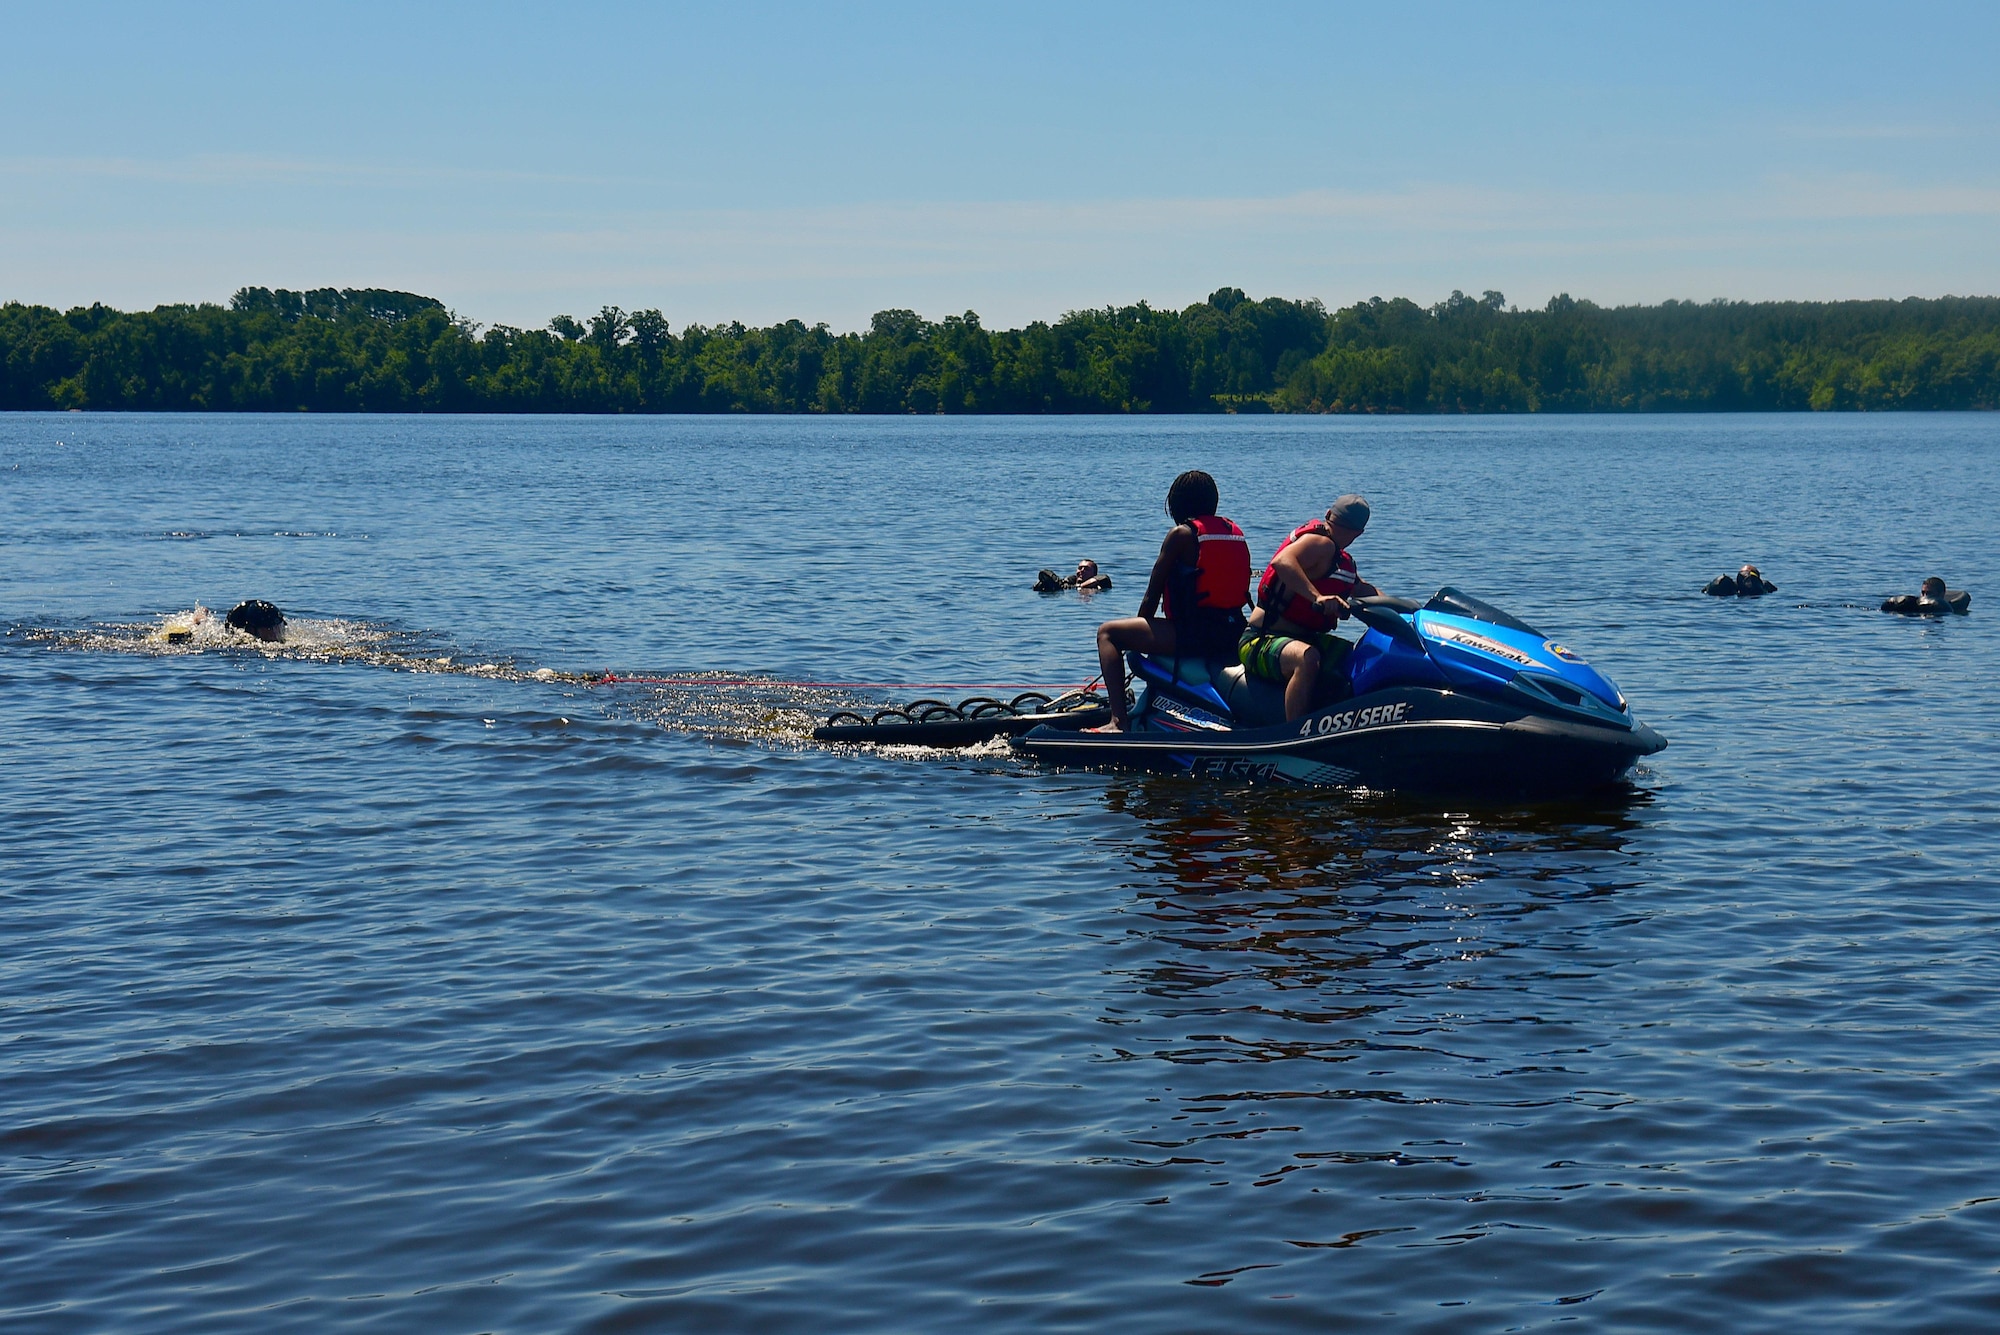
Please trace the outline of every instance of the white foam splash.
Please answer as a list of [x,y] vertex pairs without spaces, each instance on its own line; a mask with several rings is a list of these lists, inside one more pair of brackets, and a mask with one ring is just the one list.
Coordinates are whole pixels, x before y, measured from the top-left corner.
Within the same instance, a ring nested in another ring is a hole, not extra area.
[[[81,629],[21,627],[16,632],[61,650],[169,657],[196,654],[254,655],[275,660],[360,663],[396,671],[470,676],[487,680],[611,687],[602,699],[608,713],[650,722],[673,731],[792,749],[823,749],[810,737],[817,724],[834,711],[862,707],[846,694],[777,681],[747,681],[731,673],[687,672],[670,683],[607,682],[598,674],[516,664],[513,660],[441,654],[416,634],[350,618],[287,617],[284,640],[270,644],[228,626],[223,614],[198,606],[143,622],[101,624]],[[967,747],[833,744],[835,750],[861,750],[907,760],[930,761],[951,758],[1000,758],[1012,754],[1005,737]]]
[[403,671],[472,675],[490,679],[547,682],[588,682],[589,676],[546,668],[518,667],[508,660],[465,661],[453,656],[414,651],[414,635],[357,619],[288,616],[282,641],[268,643],[227,625],[224,615],[200,606],[165,614],[150,622],[103,624],[79,630],[28,628],[26,636],[68,650],[167,656],[223,652],[293,660],[358,662]]

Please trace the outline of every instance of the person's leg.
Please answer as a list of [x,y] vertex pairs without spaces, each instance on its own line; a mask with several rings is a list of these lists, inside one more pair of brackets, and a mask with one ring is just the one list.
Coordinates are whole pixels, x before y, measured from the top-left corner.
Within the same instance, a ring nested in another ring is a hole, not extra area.
[[1317,693],[1323,705],[1343,699],[1352,694],[1348,659],[1353,647],[1352,643],[1328,631],[1314,638],[1321,657]]
[[[1313,645],[1286,636],[1262,633],[1258,628],[1249,628],[1240,639],[1238,657],[1246,672],[1253,677],[1279,685],[1283,690],[1288,718],[1295,718],[1309,705],[1312,692],[1312,673],[1299,673],[1298,667],[1304,657],[1313,651]],[[1303,704],[1295,704],[1299,692],[1303,692]]]
[[1173,624],[1168,621],[1134,617],[1109,621],[1100,625],[1097,638],[1100,669],[1112,714],[1111,727],[1122,732],[1126,727],[1124,652],[1171,653],[1176,643]]
[[1287,722],[1294,721],[1309,712],[1322,661],[1320,650],[1312,644],[1299,640],[1288,640],[1280,656],[1280,666],[1286,675],[1284,697]]

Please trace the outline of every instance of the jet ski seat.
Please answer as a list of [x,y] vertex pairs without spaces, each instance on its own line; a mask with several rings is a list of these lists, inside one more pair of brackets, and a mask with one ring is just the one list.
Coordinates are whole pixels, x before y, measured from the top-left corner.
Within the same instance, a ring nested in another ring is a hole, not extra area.
[[1146,657],[1145,662],[1163,675],[1169,670],[1179,682],[1193,687],[1210,686],[1220,691],[1219,678],[1229,669],[1226,660],[1166,655]]
[[1216,687],[1240,725],[1248,727],[1261,727],[1283,723],[1285,719],[1284,692],[1280,685],[1251,676],[1241,665],[1230,665],[1221,671]]
[[[1139,657],[1134,655],[1134,670],[1143,675],[1166,675],[1170,670],[1181,684],[1212,689],[1230,709],[1238,727],[1269,727],[1284,720],[1284,687],[1261,677],[1253,677],[1242,666],[1219,658],[1149,658],[1143,663],[1153,671],[1141,671]],[[1314,694],[1314,705],[1326,705],[1330,699],[1323,687]]]
[[1165,657],[1145,659],[1148,668],[1163,678],[1170,669],[1177,681],[1191,687],[1208,687],[1226,703],[1238,726],[1259,728],[1285,722],[1284,694],[1282,686],[1252,676],[1239,664],[1220,659],[1180,658]]

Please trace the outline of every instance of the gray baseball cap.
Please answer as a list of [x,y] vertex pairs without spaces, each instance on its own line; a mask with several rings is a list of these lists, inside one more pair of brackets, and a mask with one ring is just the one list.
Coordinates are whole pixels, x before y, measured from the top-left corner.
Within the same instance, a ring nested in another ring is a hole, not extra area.
[[1357,494],[1346,494],[1337,498],[1329,509],[1328,518],[1334,524],[1360,532],[1365,529],[1370,517],[1370,510],[1366,499]]

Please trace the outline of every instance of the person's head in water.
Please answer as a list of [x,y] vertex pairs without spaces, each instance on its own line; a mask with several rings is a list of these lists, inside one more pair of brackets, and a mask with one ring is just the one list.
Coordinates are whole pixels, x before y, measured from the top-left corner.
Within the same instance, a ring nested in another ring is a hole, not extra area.
[[1943,599],[1947,592],[1945,582],[1940,578],[1935,576],[1924,579],[1921,588],[1921,597],[1935,599]]
[[1213,478],[1202,470],[1190,470],[1178,476],[1171,485],[1167,500],[1167,510],[1177,525],[1192,519],[1215,514],[1219,507],[1219,493]]
[[1755,565],[1745,563],[1738,572],[1739,578],[1746,578],[1755,582],[1761,583],[1762,579],[1761,573]]
[[1344,549],[1361,535],[1369,521],[1370,509],[1365,499],[1357,494],[1346,494],[1336,499],[1326,513],[1326,520],[1332,532],[1332,540],[1337,548]]
[[282,612],[271,603],[261,600],[246,600],[227,613],[226,624],[231,628],[242,631],[261,641],[275,643],[283,641],[287,621]]

